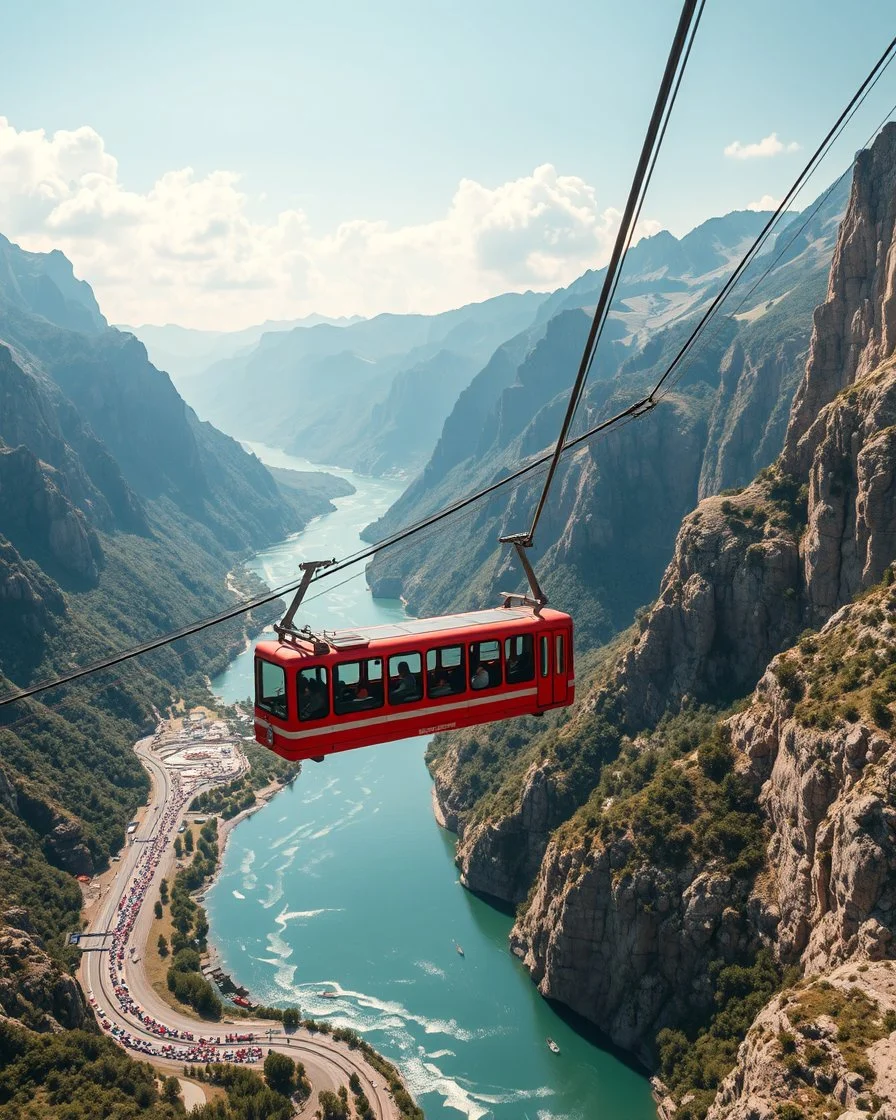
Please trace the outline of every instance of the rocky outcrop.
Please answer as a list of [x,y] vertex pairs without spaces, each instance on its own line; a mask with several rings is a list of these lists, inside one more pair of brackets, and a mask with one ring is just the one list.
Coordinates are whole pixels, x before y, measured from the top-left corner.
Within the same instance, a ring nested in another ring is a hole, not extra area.
[[514,928],[511,939],[512,950],[522,958],[541,994],[560,1001],[596,1024],[616,1044],[652,1065],[657,1030],[712,1005],[713,992],[706,961],[736,959],[746,951],[751,936],[745,923],[743,886],[729,876],[687,866],[677,874],[651,866],[627,870],[631,845],[626,841],[568,847],[552,841],[543,862],[527,909]]
[[463,831],[456,851],[456,861],[460,869],[462,884],[470,889],[515,904],[525,899],[532,881],[540,866],[552,831],[567,818],[574,807],[568,794],[557,789],[551,764],[539,763],[531,766],[524,777],[518,802],[513,812],[494,819],[474,820]]
[[811,437],[817,439],[809,475],[808,528],[801,544],[808,621],[817,626],[839,606],[878,581],[896,553],[896,522],[893,517],[896,481],[896,361],[890,359],[871,372],[863,375],[824,408],[812,427]]
[[46,464],[40,463],[36,456],[24,446],[16,448],[0,447],[0,522],[4,534],[21,554],[39,562],[44,569],[74,576],[88,585],[96,585],[103,554],[97,535],[89,528],[84,514],[68,500],[64,476]]
[[733,744],[750,762],[772,835],[767,860],[770,872],[756,898],[761,926],[774,932],[775,951],[780,958],[814,973],[853,957],[876,959],[892,954],[896,919],[896,811],[892,804],[896,780],[896,745],[889,730],[888,676],[878,683],[877,669],[896,660],[896,630],[893,626],[896,599],[886,587],[854,605],[842,609],[815,638],[804,640],[800,649],[776,659],[760,681],[750,707],[730,721]]
[[896,1116],[896,1037],[896,973],[891,962],[835,968],[825,979],[791,989],[774,998],[756,1018],[739,1050],[737,1066],[722,1084],[706,1120],[780,1120],[784,1104],[801,1110],[791,1115],[834,1115],[840,1120],[894,1120]]
[[34,1030],[54,1030],[84,1027],[89,1018],[83,994],[74,978],[64,973],[45,951],[38,940],[20,925],[16,928],[0,926],[0,1011]]
[[57,803],[43,795],[42,791],[26,779],[22,779],[16,785],[18,816],[40,836],[45,856],[51,864],[74,875],[84,874],[92,875],[95,869],[92,855],[86,839],[83,825],[72,814],[67,812]]
[[890,123],[882,130],[872,147],[858,154],[855,165],[850,200],[833,257],[826,301],[816,310],[808,364],[793,405],[782,457],[784,472],[806,478],[826,429],[820,413],[839,393],[881,366],[896,350],[896,124]]
[[58,587],[34,564],[23,559],[9,542],[0,535],[0,620],[9,633],[17,632],[31,639],[39,639],[55,628],[57,618],[65,612],[65,601]]
[[682,524],[671,563],[665,574],[658,599],[648,617],[642,634],[623,658],[611,691],[619,697],[626,725],[633,730],[655,723],[669,706],[677,707],[687,695],[702,701],[734,698],[751,688],[773,654],[789,643],[801,627],[800,572],[797,540],[771,496],[768,484],[750,486],[735,498],[706,498]]

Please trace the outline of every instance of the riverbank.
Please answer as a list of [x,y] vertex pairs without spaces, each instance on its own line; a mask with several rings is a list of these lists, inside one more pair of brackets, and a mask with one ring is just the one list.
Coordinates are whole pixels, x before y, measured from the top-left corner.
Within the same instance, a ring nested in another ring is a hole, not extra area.
[[[198,1019],[192,1012],[170,1008],[148,984],[143,961],[155,903],[160,900],[160,881],[173,865],[173,844],[193,799],[201,792],[227,782],[244,772],[236,740],[225,740],[211,721],[206,738],[194,734],[191,720],[187,738],[182,727],[159,728],[156,735],[138,742],[134,749],[153,777],[153,793],[146,813],[121,853],[118,871],[99,903],[82,938],[84,949],[79,976],[101,1029],[121,1045],[168,1073],[193,1063],[235,1062],[258,1068],[268,1047],[302,1060],[315,1092],[336,1092],[354,1074],[359,1078],[378,1120],[401,1120],[401,1113],[375,1065],[344,1041],[303,1030],[287,1033],[279,1029],[269,1031],[269,1023],[249,1018],[237,1022],[220,1020],[221,1034],[207,1036],[218,1024]],[[218,747],[220,758],[213,758],[213,748]]]

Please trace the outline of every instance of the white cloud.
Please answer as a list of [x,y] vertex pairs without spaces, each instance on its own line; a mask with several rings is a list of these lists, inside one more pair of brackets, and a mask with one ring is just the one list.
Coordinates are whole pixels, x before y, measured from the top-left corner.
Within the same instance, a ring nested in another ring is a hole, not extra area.
[[731,158],[741,160],[772,157],[783,152],[796,152],[801,146],[795,141],[784,144],[774,132],[755,143],[742,144],[740,140],[735,140],[724,148],[724,156]]
[[775,211],[782,201],[768,194],[764,194],[760,199],[751,202],[747,204],[746,209],[752,211]]
[[[268,318],[294,317],[311,312],[372,314],[383,310],[432,312],[514,289],[549,289],[571,281],[585,269],[605,263],[620,220],[617,210],[599,207],[594,188],[579,177],[561,175],[547,163],[528,175],[492,188],[464,178],[442,216],[426,223],[395,227],[383,221],[353,219],[322,235],[313,231],[303,211],[286,209],[269,221],[256,221],[235,173],[220,170],[200,178],[189,168],[164,172],[146,193],[131,192],[120,182],[117,162],[91,127],[47,135],[43,130],[18,131],[0,116],[0,231],[32,250],[62,249],[73,261],[77,274],[91,282],[104,311],[112,322],[174,322],[203,327],[236,327]],[[638,231],[641,236],[658,231],[658,222],[644,221]]]

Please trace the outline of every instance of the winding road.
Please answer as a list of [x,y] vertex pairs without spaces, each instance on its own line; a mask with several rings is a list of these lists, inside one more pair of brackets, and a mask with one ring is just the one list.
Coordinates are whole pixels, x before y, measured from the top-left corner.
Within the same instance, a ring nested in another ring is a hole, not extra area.
[[[153,790],[149,805],[130,842],[122,852],[117,874],[100,898],[93,918],[82,937],[81,981],[102,1029],[124,1046],[170,1074],[186,1065],[230,1060],[258,1067],[268,1049],[274,1049],[302,1061],[313,1091],[296,1115],[313,1114],[320,1090],[337,1091],[355,1072],[378,1120],[396,1120],[400,1113],[382,1076],[365,1062],[363,1055],[325,1035],[313,1034],[301,1028],[287,1034],[267,1020],[241,1019],[211,1023],[174,1010],[150,985],[140,961],[144,954],[162,878],[171,875],[175,863],[173,841],[188,805],[198,793],[234,776],[213,772],[213,767],[198,776],[187,776],[171,769],[154,749],[152,735],[135,744],[136,752],[151,775]],[[226,1041],[226,1035],[238,1032],[241,1041]],[[188,745],[201,749],[201,742]]]

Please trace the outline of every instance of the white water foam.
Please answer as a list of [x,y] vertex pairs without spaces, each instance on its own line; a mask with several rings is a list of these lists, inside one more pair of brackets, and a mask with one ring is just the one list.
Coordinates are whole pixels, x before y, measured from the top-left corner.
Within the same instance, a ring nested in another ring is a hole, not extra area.
[[300,911],[289,911],[285,905],[283,909],[275,919],[275,923],[282,932],[290,921],[297,920],[305,920],[313,918],[325,913],[336,913],[343,912],[343,908],[323,908]]
[[428,975],[437,976],[442,979],[447,979],[447,974],[443,969],[432,962],[424,960],[415,961],[415,966],[419,968]]
[[277,839],[270,845],[271,849],[275,851],[294,840],[306,837],[315,824],[306,822],[297,826],[284,836]]
[[259,901],[263,908],[268,909],[275,905],[283,896],[284,892],[281,881],[279,879],[274,883],[269,883],[265,884],[269,892],[267,898]]

